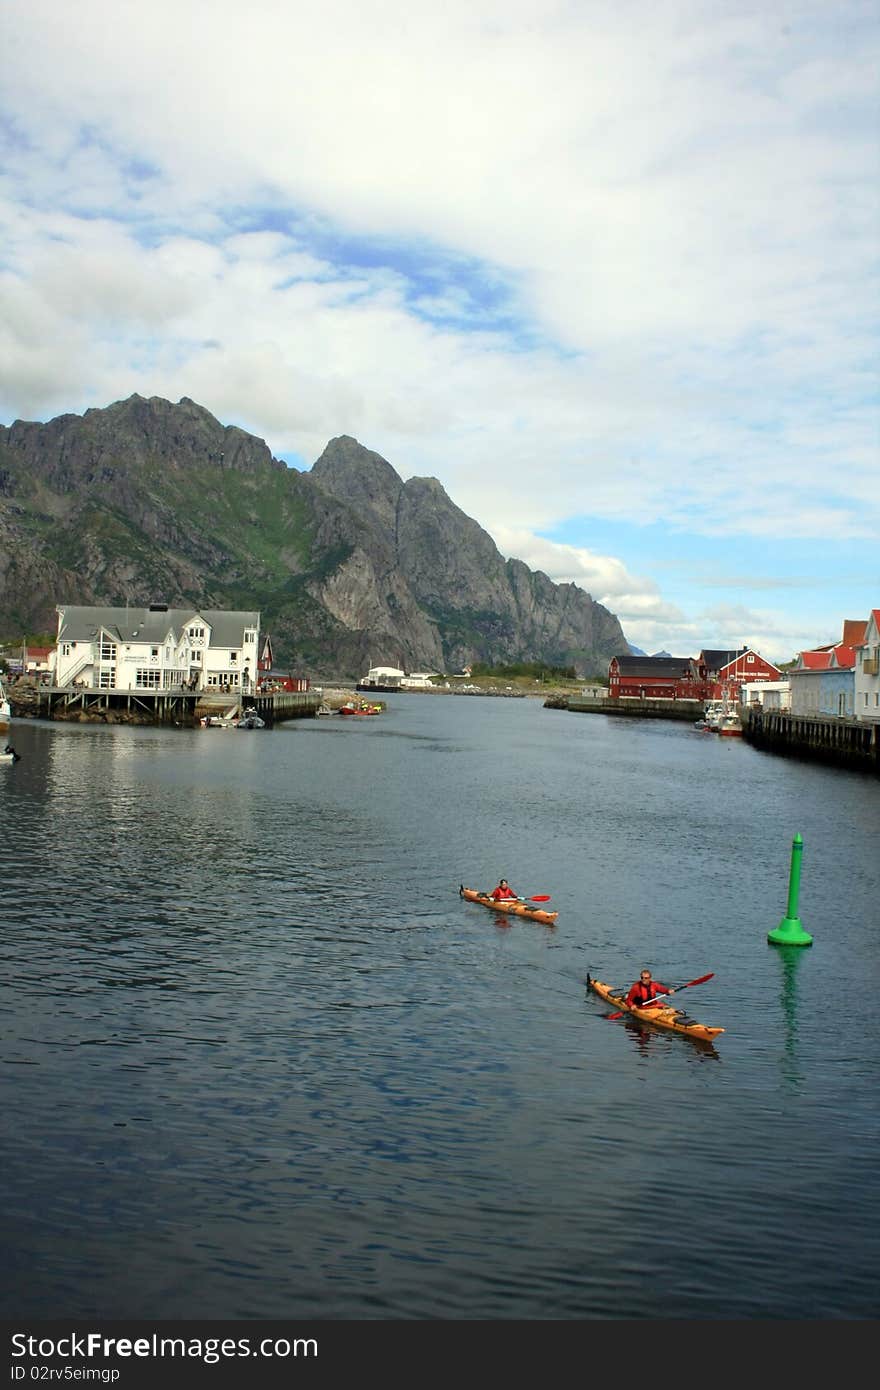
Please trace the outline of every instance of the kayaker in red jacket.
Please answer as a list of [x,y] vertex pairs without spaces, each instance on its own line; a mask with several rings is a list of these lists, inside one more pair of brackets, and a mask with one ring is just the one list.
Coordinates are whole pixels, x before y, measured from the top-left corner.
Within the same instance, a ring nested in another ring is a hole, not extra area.
[[508,882],[505,878],[501,878],[496,888],[494,888],[489,896],[496,900],[509,900],[516,899],[517,895],[510,889]]
[[674,990],[652,979],[650,970],[643,969],[638,980],[632,985],[626,997],[626,1005],[640,1007],[660,994],[673,994]]

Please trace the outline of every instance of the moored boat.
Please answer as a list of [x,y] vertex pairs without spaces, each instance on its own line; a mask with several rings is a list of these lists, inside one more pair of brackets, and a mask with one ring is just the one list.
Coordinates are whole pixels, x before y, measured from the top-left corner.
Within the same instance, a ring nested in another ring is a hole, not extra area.
[[618,1010],[653,1026],[675,1032],[702,1042],[711,1042],[725,1030],[719,1027],[709,1027],[689,1018],[684,1011],[669,1006],[659,1005],[652,1007],[640,1008],[626,1004],[626,993],[588,975],[586,982],[589,989],[593,990],[597,995]]
[[549,925],[555,924],[559,912],[550,912],[536,907],[522,899],[498,900],[492,898],[490,894],[462,886],[459,891],[461,897],[489,908],[497,913],[521,916]]
[[242,715],[237,721],[235,727],[241,729],[262,729],[266,727],[266,722],[262,719],[254,708],[250,707],[243,711]]
[[378,715],[381,711],[381,706],[361,701],[356,703],[350,701],[340,707],[339,714],[345,716],[361,716]]
[[723,700],[709,699],[705,703],[703,717],[694,724],[698,730],[706,732],[718,732],[723,712]]
[[11,717],[11,708],[6,691],[0,680],[0,735],[6,734],[9,729]]
[[405,673],[403,669],[390,667],[376,666],[369,669],[366,675],[359,680],[356,685],[356,691],[367,693],[371,692],[382,693],[399,692],[405,688],[402,684],[405,678]]
[[722,737],[731,737],[742,736],[743,732],[742,724],[737,714],[733,711],[729,711],[722,715],[717,731]]

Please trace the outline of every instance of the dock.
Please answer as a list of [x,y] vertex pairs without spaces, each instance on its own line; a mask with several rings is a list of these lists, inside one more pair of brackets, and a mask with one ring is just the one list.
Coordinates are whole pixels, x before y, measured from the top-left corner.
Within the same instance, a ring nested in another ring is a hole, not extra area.
[[315,717],[322,695],[313,691],[261,693],[241,695],[211,691],[194,691],[182,686],[158,690],[118,690],[87,687],[13,686],[8,693],[13,717],[58,721],[149,724],[196,727],[204,715],[226,714],[232,705],[255,709],[268,727],[294,719]]
[[823,716],[797,715],[780,711],[767,711],[752,708],[740,711],[744,739],[760,750],[787,756],[794,756],[861,771],[880,773],[880,723]]
[[576,713],[595,713],[616,717],[673,719],[694,723],[704,714],[705,700],[627,697],[598,699],[586,697],[569,696],[563,698],[563,702],[549,700],[545,702],[547,706],[566,709]]

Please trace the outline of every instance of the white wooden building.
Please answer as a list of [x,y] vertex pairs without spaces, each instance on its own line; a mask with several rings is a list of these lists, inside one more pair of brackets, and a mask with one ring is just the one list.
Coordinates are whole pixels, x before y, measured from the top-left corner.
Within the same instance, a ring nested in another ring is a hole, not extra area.
[[864,641],[855,648],[854,693],[854,708],[855,718],[861,721],[880,722],[880,608],[874,608],[865,626]]
[[54,685],[123,691],[173,690],[212,690],[240,694],[252,693],[256,683],[261,613],[253,611],[174,609],[160,603],[144,608],[57,606],[58,628]]
[[758,706],[766,711],[789,711],[791,707],[791,684],[788,679],[774,681],[757,681],[744,684],[740,687],[739,701],[744,706]]

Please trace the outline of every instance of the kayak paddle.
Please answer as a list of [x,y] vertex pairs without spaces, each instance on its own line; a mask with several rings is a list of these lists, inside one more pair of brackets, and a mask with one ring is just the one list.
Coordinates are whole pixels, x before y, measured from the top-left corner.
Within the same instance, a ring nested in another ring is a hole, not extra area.
[[[542,894],[529,897],[518,896],[508,899],[497,899],[496,901],[500,903],[509,902],[547,902],[551,901],[551,895],[547,894]],[[487,892],[482,895],[490,898],[492,894]]]
[[[662,991],[644,1004],[635,1006],[641,1008],[648,1008],[665,996],[674,992],[678,992],[682,989],[695,986],[708,980],[714,977],[714,971],[710,973],[691,981],[676,987],[671,991]],[[607,1020],[614,1020],[625,1016],[626,1010],[622,1010],[606,1016]]]

